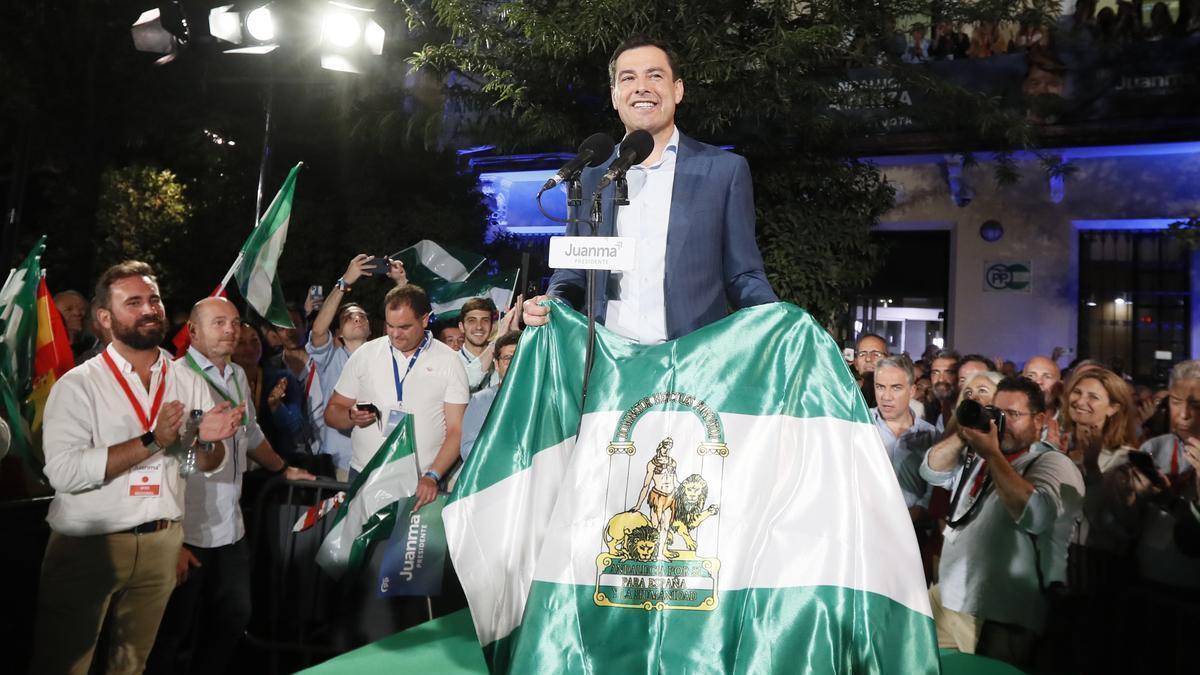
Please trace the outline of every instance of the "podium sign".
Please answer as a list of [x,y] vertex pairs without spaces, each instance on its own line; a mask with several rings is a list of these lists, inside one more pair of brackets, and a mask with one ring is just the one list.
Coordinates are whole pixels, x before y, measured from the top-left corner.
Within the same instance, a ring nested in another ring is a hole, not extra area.
[[633,269],[636,261],[634,239],[626,237],[578,237],[560,236],[550,238],[549,255],[549,267],[556,269],[588,269],[618,271],[627,271]]

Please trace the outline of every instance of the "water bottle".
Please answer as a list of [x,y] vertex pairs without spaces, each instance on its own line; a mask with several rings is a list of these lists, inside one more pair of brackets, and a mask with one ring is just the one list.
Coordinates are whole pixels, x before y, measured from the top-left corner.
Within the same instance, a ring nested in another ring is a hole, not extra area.
[[204,414],[202,410],[194,409],[190,413],[183,432],[181,440],[185,453],[182,459],[179,471],[181,477],[186,478],[197,471],[197,451],[196,442],[198,438],[200,421]]

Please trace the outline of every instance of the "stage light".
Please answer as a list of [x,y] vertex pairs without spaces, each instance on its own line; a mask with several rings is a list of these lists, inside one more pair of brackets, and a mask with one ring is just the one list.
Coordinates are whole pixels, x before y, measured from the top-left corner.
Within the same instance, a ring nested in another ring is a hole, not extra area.
[[187,45],[189,37],[188,26],[182,10],[177,3],[170,3],[143,12],[131,27],[131,33],[135,48],[139,51],[163,55],[155,61],[156,65],[163,65],[174,60],[182,47]]
[[322,40],[327,41],[334,46],[343,49],[350,49],[358,43],[363,33],[363,28],[358,19],[348,11],[343,9],[332,9],[324,17],[322,23]]
[[245,21],[246,31],[252,39],[262,43],[273,41],[275,37],[275,22],[269,6],[264,5],[250,11],[246,16]]
[[1123,294],[1114,299],[1114,303],[1118,306],[1122,306],[1126,305],[1128,301],[1126,299]]
[[209,12],[209,29],[212,36],[220,40],[240,45],[244,40],[242,30],[242,19],[232,4],[213,8]]
[[374,10],[339,2],[329,2],[326,11],[321,20],[320,43],[322,68],[344,72],[359,73],[367,67],[370,56],[382,55],[385,30],[372,18]]

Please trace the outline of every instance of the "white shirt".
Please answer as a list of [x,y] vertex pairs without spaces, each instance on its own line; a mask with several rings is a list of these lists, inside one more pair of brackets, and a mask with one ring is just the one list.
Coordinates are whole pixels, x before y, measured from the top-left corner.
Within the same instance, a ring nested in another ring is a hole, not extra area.
[[[232,362],[227,362],[223,374],[202,354],[193,347],[187,351],[208,378],[214,400],[223,400],[222,392],[236,404],[244,400],[248,404],[244,422],[233,438],[225,442],[227,460],[221,468],[206,478],[194,473],[187,480],[187,485],[183,526],[185,543],[198,547],[213,548],[234,543],[244,536],[244,522],[239,503],[241,495],[243,475],[247,467],[247,452],[258,446],[266,439],[256,420],[256,414],[247,377],[243,369]],[[174,365],[188,367],[185,360],[179,360]]]
[[[380,419],[374,424],[353,429],[351,437],[353,451],[350,468],[361,471],[385,440],[383,429],[389,418],[389,410],[398,408],[413,417],[418,463],[422,472],[427,471],[432,464],[445,437],[444,403],[466,405],[470,399],[466,373],[461,358],[448,346],[431,338],[415,362],[413,375],[406,377],[411,356],[405,356],[393,348],[387,335],[366,343],[351,355],[335,387],[336,392],[357,402],[374,404],[380,411]],[[398,406],[392,363],[393,355],[403,386],[404,401]]]
[[[945,527],[942,555],[939,565],[939,583],[943,603],[946,608],[983,619],[1020,625],[1040,634],[1044,626],[1046,607],[1035,567],[1035,550],[1029,534],[1035,534],[1037,541],[1037,561],[1046,585],[1066,580],[1068,545],[1081,511],[1084,487],[1079,471],[1067,456],[1042,443],[1035,443],[1029,452],[1013,461],[1012,467],[1035,487],[1019,519],[1014,520],[1001,501],[993,486],[980,494],[981,501],[972,520],[958,528]],[[972,501],[969,491],[983,463],[978,461],[970,476],[962,476],[962,465],[950,472],[936,472],[929,466],[927,453],[920,467],[920,475],[931,484],[946,487],[953,495],[960,481],[969,481],[951,519],[956,519],[966,513]]]
[[[94,358],[69,371],[51,390],[45,411],[43,445],[46,459],[45,474],[56,492],[46,519],[53,530],[64,535],[81,536],[119,532],[158,519],[179,520],[184,512],[184,483],[180,480],[178,456],[159,451],[136,467],[105,481],[108,447],[137,438],[146,433],[129,400],[103,358]],[[131,365],[110,344],[105,350],[116,365],[145,414],[149,412],[160,383],[166,379],[163,402],[183,401],[185,412],[194,409],[209,411],[215,404],[206,382],[182,364],[171,363],[168,353],[160,350],[159,360],[152,366],[149,392]],[[132,470],[161,464],[161,488],[157,496],[141,497],[129,495]]]
[[636,268],[627,272],[614,272],[610,276],[605,326],[623,337],[645,344],[657,344],[667,341],[665,306],[665,263],[667,238],[679,137],[679,130],[675,128],[659,162],[649,166],[632,166],[626,175],[629,191],[629,205],[618,207],[616,219],[616,236],[633,238],[635,242]]
[[[489,371],[485,372],[480,361],[480,356],[473,355],[464,344],[457,353],[462,360],[467,376],[469,388],[472,394],[491,386],[496,386],[499,382],[499,377],[495,367],[494,359]],[[488,349],[489,345],[485,345],[484,350]]]

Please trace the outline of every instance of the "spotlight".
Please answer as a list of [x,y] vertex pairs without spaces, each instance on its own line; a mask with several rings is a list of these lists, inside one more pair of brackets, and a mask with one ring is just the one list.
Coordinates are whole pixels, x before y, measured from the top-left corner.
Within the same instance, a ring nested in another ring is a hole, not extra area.
[[140,51],[162,55],[155,61],[155,65],[164,65],[174,60],[177,56],[181,47],[186,46],[190,37],[187,22],[182,10],[176,2],[143,12],[131,27],[131,33],[135,48]]
[[321,22],[320,42],[322,67],[331,70],[355,73],[362,72],[367,66],[370,56],[382,55],[385,31],[372,17],[374,10],[344,3],[330,1]]
[[226,50],[225,53],[248,54],[266,54],[276,49],[278,45],[275,41],[277,32],[274,15],[269,4],[259,6],[247,12],[239,12],[233,4],[211,8],[209,16],[209,24],[210,34],[219,40],[237,45],[246,45]]
[[358,19],[348,11],[340,9],[334,9],[327,13],[322,22],[322,40],[327,41],[334,46],[341,49],[350,49],[359,41],[363,33],[363,28]]
[[250,37],[259,42],[269,42],[275,39],[275,23],[269,6],[264,5],[249,12],[246,16],[245,22],[246,30]]
[[1118,306],[1123,306],[1129,302],[1123,294],[1114,299],[1114,304]]

